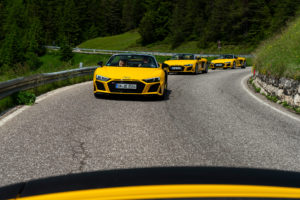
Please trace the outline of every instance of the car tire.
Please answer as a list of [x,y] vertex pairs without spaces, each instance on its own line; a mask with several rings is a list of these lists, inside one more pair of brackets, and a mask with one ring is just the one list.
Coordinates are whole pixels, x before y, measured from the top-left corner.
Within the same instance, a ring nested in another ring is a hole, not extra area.
[[158,94],[158,100],[165,100],[167,97],[168,88],[167,90],[168,86],[168,82],[166,77],[165,81],[166,79],[165,83],[165,87],[163,93],[163,95],[159,96]]
[[247,66],[246,60],[241,68],[245,69]]
[[208,64],[206,62],[205,67],[205,69],[201,72],[204,73],[208,73]]
[[98,93],[94,93],[94,97],[96,98],[100,98],[102,96]]
[[199,67],[197,63],[195,67],[195,72],[194,73],[195,75],[199,74]]
[[234,61],[233,64],[232,69],[235,69],[236,67],[236,63]]

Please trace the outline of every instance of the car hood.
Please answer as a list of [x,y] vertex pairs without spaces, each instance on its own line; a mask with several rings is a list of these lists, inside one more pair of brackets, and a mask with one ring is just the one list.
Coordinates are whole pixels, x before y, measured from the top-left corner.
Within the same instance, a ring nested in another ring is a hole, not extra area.
[[232,62],[235,60],[233,59],[217,59],[215,60],[210,61],[213,63],[219,63]]
[[97,68],[95,72],[96,75],[100,75],[108,78],[115,79],[143,79],[150,78],[159,77],[162,75],[163,71],[161,68],[151,68],[131,67],[111,67],[106,66],[98,68]]
[[169,60],[164,62],[166,63],[164,64],[168,64],[169,66],[176,65],[182,65],[193,64],[197,61],[195,60]]

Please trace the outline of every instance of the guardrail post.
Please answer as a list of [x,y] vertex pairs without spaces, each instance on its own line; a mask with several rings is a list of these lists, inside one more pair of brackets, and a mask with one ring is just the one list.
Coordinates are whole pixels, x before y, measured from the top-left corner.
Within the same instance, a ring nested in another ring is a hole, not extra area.
[[81,62],[80,61],[79,68],[83,68],[83,63]]

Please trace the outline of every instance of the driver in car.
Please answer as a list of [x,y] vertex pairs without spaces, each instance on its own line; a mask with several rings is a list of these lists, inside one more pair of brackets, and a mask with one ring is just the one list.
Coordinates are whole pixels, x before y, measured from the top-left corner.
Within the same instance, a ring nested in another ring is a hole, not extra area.
[[120,67],[124,67],[127,66],[127,60],[123,59],[120,59],[119,61],[119,65]]

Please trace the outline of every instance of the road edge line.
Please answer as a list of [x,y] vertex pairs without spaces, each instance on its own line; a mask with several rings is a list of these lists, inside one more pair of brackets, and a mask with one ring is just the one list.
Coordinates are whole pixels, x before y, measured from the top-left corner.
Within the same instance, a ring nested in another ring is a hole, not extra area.
[[255,99],[262,104],[263,104],[268,107],[275,111],[292,119],[300,122],[300,118],[294,116],[289,113],[286,112],[288,111],[283,111],[278,109],[271,105],[267,102],[262,100],[252,93],[248,87],[247,82],[247,78],[248,80],[251,76],[251,74],[248,75],[247,75],[241,80],[241,84],[244,90],[251,96]]

